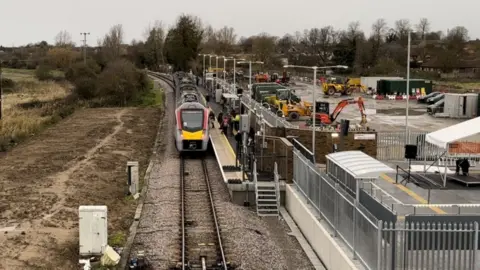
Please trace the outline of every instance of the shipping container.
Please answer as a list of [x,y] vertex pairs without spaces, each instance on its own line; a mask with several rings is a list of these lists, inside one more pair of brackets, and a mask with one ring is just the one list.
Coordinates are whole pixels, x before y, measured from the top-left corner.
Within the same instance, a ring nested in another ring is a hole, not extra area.
[[[379,80],[377,84],[377,94],[382,95],[406,95],[406,84],[407,80],[401,79],[395,80]],[[434,83],[430,80],[414,79],[410,79],[409,85],[410,91],[410,95],[424,95],[428,94],[432,92],[433,84]]]
[[472,93],[460,94],[450,93],[446,93],[445,96],[444,111],[442,116],[446,117],[455,118],[464,118],[468,119],[473,118],[477,116],[478,106],[478,98],[479,100],[478,94]]
[[102,255],[108,243],[108,234],[107,230],[108,226],[107,219],[107,206],[79,206],[79,252],[81,256]]
[[400,77],[361,77],[361,84],[368,90],[370,90],[374,92],[378,89],[377,88],[378,81],[383,80],[400,80],[404,78]]

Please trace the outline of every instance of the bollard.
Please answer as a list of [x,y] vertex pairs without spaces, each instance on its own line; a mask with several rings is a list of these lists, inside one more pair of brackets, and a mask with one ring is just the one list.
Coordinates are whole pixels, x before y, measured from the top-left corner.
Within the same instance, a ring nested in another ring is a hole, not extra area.
[[129,190],[129,194],[127,195],[133,195],[135,199],[139,196],[137,194],[139,191],[139,163],[135,161],[130,161],[128,162],[127,163],[127,183]]

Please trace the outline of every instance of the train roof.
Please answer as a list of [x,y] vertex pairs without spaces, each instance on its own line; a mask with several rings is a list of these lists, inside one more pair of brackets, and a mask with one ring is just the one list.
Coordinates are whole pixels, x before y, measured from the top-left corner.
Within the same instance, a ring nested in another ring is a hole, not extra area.
[[190,109],[206,109],[206,107],[200,103],[198,102],[185,102],[187,103],[182,103],[181,105],[177,107],[177,110]]

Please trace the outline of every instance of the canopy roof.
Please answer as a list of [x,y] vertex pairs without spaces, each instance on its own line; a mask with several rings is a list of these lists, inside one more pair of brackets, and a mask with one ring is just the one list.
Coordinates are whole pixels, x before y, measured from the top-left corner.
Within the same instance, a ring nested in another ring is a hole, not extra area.
[[239,99],[239,97],[235,94],[227,93],[223,93],[223,96],[227,99]]
[[360,151],[343,151],[326,155],[327,160],[334,163],[355,178],[364,179],[368,178],[373,179],[378,178],[381,174],[386,173],[395,173],[395,170],[374,158]]
[[447,127],[427,134],[426,137],[426,141],[441,148],[446,149],[448,144],[476,134],[480,132],[480,116],[475,118],[471,119],[458,124]]

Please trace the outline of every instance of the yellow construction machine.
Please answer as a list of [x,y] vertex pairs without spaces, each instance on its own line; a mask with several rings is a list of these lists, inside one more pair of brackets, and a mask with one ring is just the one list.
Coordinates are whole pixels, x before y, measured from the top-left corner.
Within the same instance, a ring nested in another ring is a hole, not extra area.
[[359,90],[365,93],[365,86],[361,85],[360,78],[354,78],[334,77],[329,77],[326,81],[322,83],[323,91],[325,95],[334,95],[338,93],[345,95],[351,95],[354,91]]
[[313,110],[312,103],[303,101],[296,96],[291,93],[291,90],[279,90],[276,94],[265,98],[265,102],[268,104],[269,108],[273,111],[279,116],[284,116],[290,121],[296,121],[300,119],[300,117],[306,116],[310,116]]

